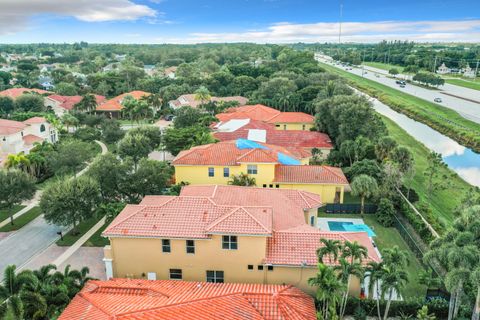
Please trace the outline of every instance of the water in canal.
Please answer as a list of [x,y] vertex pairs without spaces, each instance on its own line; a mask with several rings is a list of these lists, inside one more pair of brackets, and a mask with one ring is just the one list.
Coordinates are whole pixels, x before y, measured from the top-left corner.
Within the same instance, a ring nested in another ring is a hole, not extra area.
[[450,138],[438,132],[426,125],[419,122],[415,121],[408,117],[393,110],[384,104],[376,102],[373,106],[377,112],[389,118],[428,148],[441,154],[445,163],[461,177],[469,183],[475,186],[480,186],[480,154],[474,152],[470,149],[461,145]]

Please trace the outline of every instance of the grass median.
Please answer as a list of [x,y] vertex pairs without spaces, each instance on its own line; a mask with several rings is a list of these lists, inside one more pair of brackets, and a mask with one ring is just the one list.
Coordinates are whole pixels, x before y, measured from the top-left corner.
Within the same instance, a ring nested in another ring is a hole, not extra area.
[[94,217],[83,221],[79,223],[75,229],[76,230],[71,230],[66,234],[63,236],[63,240],[60,239],[55,243],[59,246],[71,246],[77,241],[87,232],[92,228],[100,221],[102,217]]
[[445,82],[450,84],[459,86],[480,91],[480,81],[473,81],[458,79],[445,79]]
[[375,97],[396,111],[404,114],[415,120],[423,123],[442,133],[463,145],[473,149],[475,151],[480,152],[480,124],[471,121],[464,118],[455,111],[425,100],[400,91],[372,80],[356,75],[326,64],[320,63],[321,66],[330,73],[336,74],[347,80],[349,84],[371,96]]
[[12,207],[14,208],[8,209],[1,209],[0,212],[0,222],[1,222],[9,218],[10,216],[11,215],[16,213],[25,207],[26,206],[20,205],[16,205]]
[[14,218],[14,223],[12,226],[10,223],[0,228],[0,232],[9,232],[18,230],[24,226],[29,223],[42,214],[41,209],[38,207],[33,207],[33,208],[23,214],[19,217],[15,219]]

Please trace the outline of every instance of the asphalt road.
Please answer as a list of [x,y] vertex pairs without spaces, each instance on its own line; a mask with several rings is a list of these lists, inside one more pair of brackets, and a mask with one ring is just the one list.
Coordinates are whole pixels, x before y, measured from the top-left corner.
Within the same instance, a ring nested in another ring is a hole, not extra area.
[[[450,85],[446,86],[440,90],[431,90],[411,84],[407,84],[404,88],[400,88],[399,85],[395,83],[396,79],[389,78],[385,74],[385,70],[382,70],[365,66],[365,69],[359,68],[354,68],[345,71],[361,76],[363,71],[363,77],[367,79],[372,80],[395,89],[431,102],[435,104],[434,99],[438,97],[442,99],[442,103],[437,103],[440,105],[458,112],[461,116],[476,123],[480,123],[480,104],[462,99],[446,95],[441,93],[441,91],[463,97],[480,101],[480,93],[475,90],[467,90],[464,88],[458,86]],[[320,61],[336,67],[340,69],[345,70],[345,67],[338,66],[329,61],[321,60]]]

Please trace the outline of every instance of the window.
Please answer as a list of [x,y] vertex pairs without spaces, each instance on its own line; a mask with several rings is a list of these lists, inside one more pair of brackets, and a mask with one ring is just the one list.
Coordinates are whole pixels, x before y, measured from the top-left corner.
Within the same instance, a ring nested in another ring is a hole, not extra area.
[[206,274],[206,281],[208,282],[219,283],[223,283],[224,281],[224,272],[222,271],[207,271]]
[[223,176],[228,178],[230,176],[229,172],[229,168],[223,168]]
[[182,280],[182,269],[169,269],[170,279],[175,280]]
[[234,250],[238,249],[238,247],[237,236],[223,236],[222,247],[223,249]]
[[195,247],[194,240],[186,240],[186,252],[190,254],[195,254]]
[[247,168],[247,173],[250,174],[257,174],[258,172],[257,165],[248,165]]
[[40,127],[40,132],[44,132],[46,129],[44,124],[43,123]]
[[208,176],[210,177],[214,177],[214,169],[213,167],[209,167],[208,170]]
[[272,265],[268,265],[267,268],[268,271],[273,271],[273,266]]
[[287,125],[286,124],[283,126],[283,130],[287,130]]
[[304,123],[302,126],[302,130],[306,130],[306,125]]
[[162,252],[166,253],[170,253],[171,252],[170,241],[169,239],[162,239]]
[[273,184],[271,184],[270,183],[269,188],[273,188]]
[[257,268],[259,271],[263,270],[263,265],[258,265]]
[[248,270],[253,270],[254,268],[254,266],[253,265],[249,265],[247,266]]
[[263,184],[263,188],[266,188],[267,186],[267,184]]

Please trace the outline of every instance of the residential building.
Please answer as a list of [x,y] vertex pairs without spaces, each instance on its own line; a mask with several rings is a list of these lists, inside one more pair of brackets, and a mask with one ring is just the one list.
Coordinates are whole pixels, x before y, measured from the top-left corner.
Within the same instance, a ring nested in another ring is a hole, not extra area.
[[121,112],[123,108],[122,104],[125,97],[130,96],[137,100],[152,94],[147,92],[138,90],[122,94],[109,100],[108,100],[101,104],[96,108],[96,112],[105,114],[108,118],[119,118]]
[[161,280],[151,281],[145,280],[113,279],[106,281],[91,280],[85,286],[74,298],[60,316],[58,320],[79,320],[84,319],[107,320],[115,319],[120,320],[148,320],[152,319],[199,320],[274,320],[316,320],[316,311],[313,298],[293,286],[281,285],[263,285],[219,283],[190,282],[175,280]]
[[231,140],[194,147],[188,150],[181,151],[175,158],[172,163],[175,168],[175,179],[176,183],[187,182],[193,185],[216,184],[227,185],[232,175],[237,175],[241,173],[247,174],[255,178],[257,186],[267,188],[282,188],[304,190],[318,194],[324,203],[342,203],[345,189],[349,184],[341,169],[328,166],[314,166],[307,165],[311,154],[302,148],[277,146],[244,139]]
[[176,71],[178,67],[174,66],[166,68],[165,68],[163,72],[164,76],[165,76],[171,79],[175,79],[176,77]]
[[[55,95],[51,95],[45,98],[44,106],[52,109],[58,117],[62,116],[67,112],[71,111],[77,103],[81,102],[83,98],[82,96],[67,96]],[[95,95],[96,101],[98,106],[106,101],[105,96]]]
[[220,122],[220,124],[233,119],[248,119],[261,121],[274,124],[277,130],[309,130],[314,127],[314,116],[301,112],[282,112],[273,108],[258,104],[256,105],[247,105],[228,109],[225,113],[221,113],[216,115]]
[[[195,99],[195,94],[186,94],[182,95],[175,100],[169,101],[169,106],[174,109],[177,109],[184,106],[189,106],[193,108],[197,108],[202,102]],[[229,102],[236,101],[240,106],[244,105],[248,102],[247,98],[240,96],[231,96],[229,97],[211,97],[210,102]]]
[[120,63],[116,62],[117,63],[111,63],[102,68],[103,73],[104,72],[108,72],[116,70],[120,68]]
[[[316,275],[318,259],[316,252],[322,245],[320,238],[352,242],[356,241],[367,248],[368,256],[362,263],[381,260],[366,232],[341,232],[321,231],[315,227],[308,225],[307,221],[314,224],[318,208],[323,205],[319,196],[305,191],[232,186],[211,186],[185,186],[179,196],[146,196],[139,205],[128,205],[105,230],[102,235],[109,238],[111,244],[104,249],[107,277],[162,279],[194,281],[293,285],[312,295],[317,289],[308,285],[308,279]],[[352,295],[359,296],[361,291],[360,279],[351,279],[349,289]],[[324,263],[331,265],[337,263],[324,258]]]
[[149,76],[153,76],[156,72],[156,68],[155,65],[144,65],[143,69],[145,73]]
[[247,119],[232,119],[214,126],[214,131],[213,136],[220,141],[224,141],[235,140],[241,138],[259,142],[281,146],[286,148],[291,147],[302,148],[311,154],[314,148],[321,152],[320,158],[325,159],[333,148],[333,145],[328,135],[317,131],[287,130],[276,130],[275,124],[267,123],[262,121]]
[[15,99],[23,94],[30,93],[36,93],[42,95],[51,94],[51,92],[44,90],[32,88],[33,89],[27,88],[12,88],[1,91],[0,92],[0,96],[7,96],[13,99]]
[[474,68],[473,70],[467,63],[467,67],[464,69],[463,76],[469,78],[475,78],[476,76]]
[[57,132],[49,122],[44,117],[34,117],[21,122],[3,119],[0,119],[0,164],[4,161],[9,154],[17,154],[22,152],[26,154],[34,147],[34,143],[46,141],[53,143],[57,142]]
[[441,63],[443,64],[437,69],[437,73],[440,74],[446,74],[451,73],[451,69],[446,66],[445,63]]

